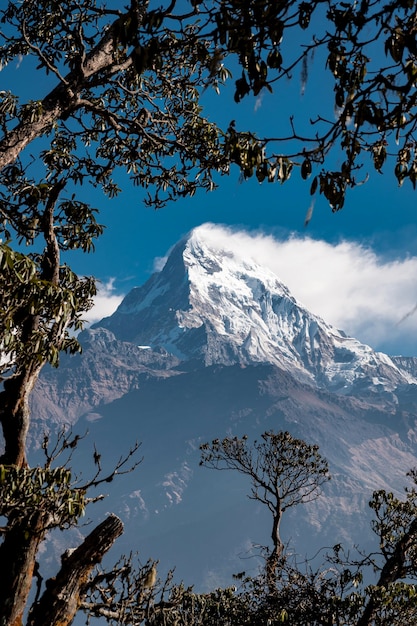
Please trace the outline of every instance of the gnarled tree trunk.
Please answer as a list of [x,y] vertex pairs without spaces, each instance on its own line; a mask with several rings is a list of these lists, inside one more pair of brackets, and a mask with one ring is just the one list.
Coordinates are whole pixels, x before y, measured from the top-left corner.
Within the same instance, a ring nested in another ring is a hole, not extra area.
[[71,554],[62,560],[62,566],[56,578],[46,581],[46,589],[38,603],[33,606],[28,619],[28,626],[69,626],[72,622],[82,601],[88,579],[93,567],[102,561],[103,557],[123,531],[123,525],[120,519],[114,515],[110,515],[88,535],[82,544]]

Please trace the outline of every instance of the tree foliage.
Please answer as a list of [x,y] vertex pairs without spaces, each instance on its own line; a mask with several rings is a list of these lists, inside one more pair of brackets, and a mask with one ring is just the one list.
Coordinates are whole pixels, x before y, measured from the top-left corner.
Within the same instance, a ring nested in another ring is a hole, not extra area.
[[[123,8],[119,2],[88,0],[26,0],[20,3],[8,0],[0,8],[0,67],[19,60],[32,72],[33,98],[22,102],[18,94],[4,88],[0,93],[0,376],[0,416],[5,446],[0,462],[0,482],[3,496],[1,514],[5,521],[0,549],[0,599],[2,626],[20,625],[36,568],[37,550],[52,522],[58,527],[75,524],[84,507],[83,496],[65,480],[65,470],[57,466],[29,469],[25,442],[30,424],[29,396],[45,362],[57,366],[60,352],[79,349],[71,331],[78,329],[95,293],[95,280],[76,276],[64,262],[67,251],[90,252],[103,230],[95,208],[87,201],[86,187],[100,189],[109,199],[119,194],[118,175],[123,171],[144,194],[145,203],[155,208],[203,190],[210,191],[234,168],[244,178],[284,183],[297,168],[303,181],[312,177],[310,192],[323,194],[334,211],[343,207],[346,191],[365,179],[370,166],[378,172],[391,168],[400,186],[405,180],[415,186],[417,178],[415,150],[416,12],[410,0],[357,2],[249,0],[168,0],[160,5],[146,0],[132,0]],[[269,136],[262,136],[232,120],[223,127],[204,108],[206,92],[211,89],[237,104],[264,91],[280,94],[281,84],[299,74],[304,84],[315,65],[319,58],[321,76],[327,77],[337,114],[321,112],[306,123],[294,116],[288,121],[290,131],[281,136],[271,123]],[[56,613],[42,619],[40,609],[33,607],[30,625],[70,623],[88,591],[91,563],[99,561],[122,528],[112,516],[86,539],[91,560],[86,564],[80,551],[62,563],[62,570],[44,591]],[[391,544],[384,535],[388,552],[399,546],[410,552],[402,537],[414,537],[409,528]],[[307,499],[314,493],[303,483],[301,499],[279,496],[283,506]],[[193,609],[184,609],[188,619],[199,602],[214,608],[216,600],[189,596]],[[260,484],[257,494],[269,507],[271,491]],[[403,529],[399,509],[391,519]],[[391,502],[385,501],[377,511],[390,511]],[[47,93],[39,94],[38,84],[49,84]],[[298,461],[309,466],[310,457]],[[23,507],[25,497],[33,506]]]
[[[123,12],[116,3],[97,4],[92,0],[61,3],[54,11],[49,1],[26,0],[21,7],[11,1],[2,12],[3,31],[0,61],[4,66],[19,55],[35,57],[39,70],[56,79],[56,86],[41,99],[21,103],[15,94],[3,91],[0,112],[5,136],[0,146],[1,166],[12,164],[27,145],[37,137],[50,133],[49,145],[42,154],[42,160],[51,172],[64,172],[76,183],[86,176],[112,196],[119,191],[111,176],[119,165],[129,172],[134,183],[148,189],[147,202],[157,207],[174,198],[192,194],[199,188],[211,189],[215,184],[214,173],[226,174],[235,162],[246,177],[256,174],[259,179],[286,181],[294,167],[299,167],[302,179],[319,170],[312,186],[324,194],[335,210],[341,208],[346,189],[356,184],[355,171],[372,163],[378,172],[390,156],[395,175],[401,184],[407,177],[414,186],[417,172],[414,157],[416,56],[414,3],[409,0],[382,2],[365,0],[353,4],[323,0],[311,2],[261,0],[243,3],[238,0],[171,2],[161,6],[135,0]],[[201,94],[208,85],[220,91],[226,81],[233,81],[235,102],[265,90],[279,92],[281,82],[301,73],[302,80],[307,80],[313,54],[319,57],[331,89],[337,116],[333,119],[318,112],[311,122],[311,132],[306,134],[304,120],[292,119],[290,134],[278,140],[272,127],[270,137],[257,137],[250,129],[239,133],[233,125],[222,129],[202,115]],[[327,166],[331,149],[341,149],[344,159],[338,170]],[[298,46],[288,45],[295,38]],[[296,129],[302,123],[302,133]]]

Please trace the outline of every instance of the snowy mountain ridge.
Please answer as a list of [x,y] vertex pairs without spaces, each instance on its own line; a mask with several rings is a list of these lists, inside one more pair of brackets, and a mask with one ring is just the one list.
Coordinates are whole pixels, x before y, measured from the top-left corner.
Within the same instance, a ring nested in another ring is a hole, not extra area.
[[113,315],[100,322],[100,326],[110,329],[118,339],[131,341],[137,344],[162,347],[183,361],[194,359],[203,360],[205,365],[223,364],[271,363],[290,372],[299,380],[345,393],[372,373],[372,385],[391,391],[401,384],[417,384],[417,379],[411,372],[395,363],[386,355],[375,351],[306,310],[291,294],[288,289],[269,269],[260,266],[242,253],[236,254],[217,244],[214,230],[204,225],[195,229],[173,249],[162,271],[152,276],[145,285],[130,292]]

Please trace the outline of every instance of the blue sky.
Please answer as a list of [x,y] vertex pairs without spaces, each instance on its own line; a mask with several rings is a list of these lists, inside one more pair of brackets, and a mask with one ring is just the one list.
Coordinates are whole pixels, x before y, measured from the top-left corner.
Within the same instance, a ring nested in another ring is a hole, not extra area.
[[[101,292],[90,318],[95,320],[110,313],[131,287],[143,283],[160,264],[170,248],[191,229],[206,222],[224,225],[232,230],[253,235],[239,240],[250,255],[269,265],[305,305],[331,323],[378,349],[397,354],[417,355],[417,313],[412,313],[417,301],[417,259],[416,194],[407,182],[400,189],[392,172],[387,170],[383,175],[373,171],[371,165],[369,182],[350,191],[342,212],[333,215],[323,196],[317,196],[312,219],[306,229],[303,224],[311,202],[308,183],[303,182],[297,170],[285,185],[260,183],[255,180],[240,182],[237,170],[219,180],[220,188],[214,192],[179,201],[159,211],[146,208],[142,202],[142,192],[121,177],[123,192],[117,199],[108,200],[98,191],[90,190],[87,197],[100,211],[100,221],[108,226],[104,235],[98,242],[95,253],[90,255],[72,254],[70,260],[76,272],[95,275],[101,282]],[[315,58],[303,96],[299,76],[278,85],[273,94],[263,93],[256,99],[245,99],[237,106],[233,101],[233,82],[225,94],[206,93],[207,115],[227,126],[231,119],[237,119],[239,129],[253,129],[261,134],[282,136],[288,133],[288,118],[293,113],[299,128],[305,128],[308,120],[318,113],[332,114],[331,91],[326,92],[327,82],[320,59]],[[21,92],[23,98],[41,98],[51,85],[39,75],[35,87],[28,62],[10,64],[2,73],[3,87]],[[224,229],[219,229],[219,238],[225,234]]]

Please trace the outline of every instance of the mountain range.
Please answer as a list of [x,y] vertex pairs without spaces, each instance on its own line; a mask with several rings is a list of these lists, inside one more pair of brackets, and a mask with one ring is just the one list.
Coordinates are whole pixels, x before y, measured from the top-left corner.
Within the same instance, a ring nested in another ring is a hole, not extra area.
[[147,282],[128,293],[114,314],[80,334],[83,354],[62,358],[59,369],[46,368],[35,390],[32,403],[33,424],[32,447],[35,455],[45,430],[69,427],[83,435],[73,465],[86,476],[92,469],[92,453],[96,448],[109,468],[137,441],[142,442],[139,452],[143,460],[138,468],[108,485],[109,498],[91,508],[89,515],[99,517],[110,510],[122,516],[127,528],[118,551],[139,550],[141,559],[158,558],[162,569],[176,567],[176,577],[203,590],[232,582],[232,574],[242,570],[253,572],[258,565],[259,545],[268,545],[270,528],[269,512],[246,497],[251,487],[243,477],[231,472],[215,472],[199,466],[199,446],[206,441],[231,434],[255,438],[267,430],[288,430],[295,436],[319,445],[321,454],[328,459],[332,478],[317,501],[292,511],[283,523],[283,538],[291,550],[305,556],[321,546],[340,543],[365,545],[371,541],[367,503],[374,489],[385,488],[399,493],[406,482],[406,472],[417,463],[417,359],[383,355],[330,325],[298,303],[277,276],[245,255],[245,250],[232,251],[217,243],[215,228],[202,225],[174,246],[162,270],[153,274]]

